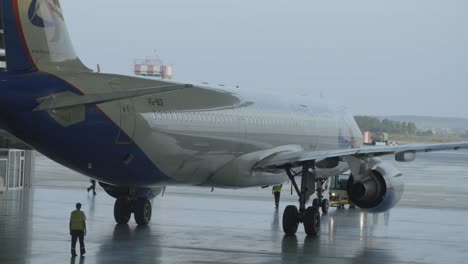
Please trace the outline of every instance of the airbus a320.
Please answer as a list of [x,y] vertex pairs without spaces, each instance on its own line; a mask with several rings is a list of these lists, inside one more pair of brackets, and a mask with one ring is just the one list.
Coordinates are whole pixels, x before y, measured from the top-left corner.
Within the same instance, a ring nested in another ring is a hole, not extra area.
[[[115,198],[114,217],[118,224],[127,224],[132,214],[139,225],[148,225],[152,214],[151,200],[166,186],[183,185],[235,188],[280,184],[290,179],[299,198],[299,206],[291,205],[286,207],[283,216],[283,229],[286,234],[295,234],[301,222],[307,235],[314,236],[320,232],[320,207],[325,214],[328,209],[323,198],[323,185],[327,178],[349,169],[352,173],[347,184],[347,192],[352,203],[365,210],[376,212],[387,211],[397,204],[403,194],[404,186],[402,174],[392,165],[379,159],[383,155],[393,155],[398,162],[413,161],[417,152],[468,148],[468,142],[422,145],[410,145],[387,147],[362,147],[361,132],[352,117],[342,109],[332,107],[315,98],[249,90],[212,87],[94,72],[85,66],[75,54],[67,29],[61,7],[58,0],[12,0],[2,2],[6,49],[7,71],[0,74],[0,126],[53,160],[98,181],[107,193]],[[309,197],[317,191],[318,200],[308,207]]]

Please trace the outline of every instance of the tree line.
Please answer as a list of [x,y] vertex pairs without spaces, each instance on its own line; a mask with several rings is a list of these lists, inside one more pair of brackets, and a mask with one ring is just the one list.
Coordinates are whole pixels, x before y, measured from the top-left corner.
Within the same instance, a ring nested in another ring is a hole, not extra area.
[[387,133],[410,134],[416,134],[417,130],[415,123],[411,122],[403,122],[386,119],[387,118],[380,120],[379,118],[368,116],[355,116],[354,118],[359,127],[362,131],[369,131],[372,133],[384,132]]

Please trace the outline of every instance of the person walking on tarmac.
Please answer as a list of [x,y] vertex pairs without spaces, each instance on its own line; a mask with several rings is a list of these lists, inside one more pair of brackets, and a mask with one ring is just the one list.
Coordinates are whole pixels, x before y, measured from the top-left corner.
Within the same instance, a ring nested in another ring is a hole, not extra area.
[[93,195],[96,195],[96,190],[95,192],[96,184],[96,180],[92,179],[89,181],[91,182],[91,186],[87,188],[88,194],[90,190],[93,190]]
[[69,226],[71,238],[71,253],[73,257],[77,255],[75,250],[76,246],[77,239],[79,239],[80,245],[80,254],[82,257],[85,253],[84,237],[86,234],[86,218],[85,214],[81,210],[81,204],[77,202],[76,206],[76,210],[71,213]]
[[280,196],[281,192],[282,184],[277,185],[273,186],[272,190],[273,196],[274,194],[275,204],[275,208],[278,208],[279,206]]

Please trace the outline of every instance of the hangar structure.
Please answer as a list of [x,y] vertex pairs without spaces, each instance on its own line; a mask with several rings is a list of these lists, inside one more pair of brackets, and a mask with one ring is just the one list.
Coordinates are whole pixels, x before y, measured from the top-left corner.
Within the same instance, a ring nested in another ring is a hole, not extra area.
[[15,189],[31,187],[32,182],[32,178],[34,174],[35,158],[35,151],[31,148],[5,131],[0,130],[0,192],[10,189]]
[[5,47],[4,28],[3,25],[3,17],[1,9],[0,10],[0,72],[2,72],[6,70],[6,64]]
[[[31,186],[31,179],[34,169],[34,151],[29,147],[8,133],[0,129],[0,193],[8,189],[16,189]],[[0,12],[0,72],[6,71],[5,43],[4,34],[3,19],[1,9]]]

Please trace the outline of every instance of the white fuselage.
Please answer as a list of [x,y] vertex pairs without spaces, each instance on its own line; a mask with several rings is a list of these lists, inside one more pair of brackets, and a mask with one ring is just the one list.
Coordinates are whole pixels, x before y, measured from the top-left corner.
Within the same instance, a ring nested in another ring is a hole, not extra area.
[[[61,129],[54,130],[57,140],[48,137],[29,140],[30,144],[56,161],[107,184],[143,186],[196,185],[236,188],[276,184],[287,180],[285,171],[257,171],[253,169],[256,163],[278,152],[292,152],[334,150],[358,147],[362,144],[361,133],[353,118],[342,109],[332,108],[322,101],[306,96],[293,96],[286,93],[276,93],[238,89],[221,89],[199,86],[193,86],[188,88],[101,103],[88,109],[81,107],[47,111],[52,120],[38,120],[39,124],[52,122],[50,126],[62,125]],[[173,85],[175,83],[117,75],[93,73],[79,73],[75,74],[56,72],[56,76],[83,94],[103,94],[149,87],[161,87]],[[318,177],[324,177],[335,175],[348,168],[346,162],[331,169],[318,169]],[[76,96],[74,90],[55,94],[58,97]],[[90,134],[85,138],[83,133],[91,133],[93,129],[100,129],[99,136]],[[79,156],[72,154],[69,149],[81,152]],[[106,166],[115,168],[111,173]],[[111,120],[103,120],[104,115]],[[115,124],[110,129],[108,123]],[[26,132],[22,138],[28,138]]]
[[[244,166],[248,154],[267,150],[280,146],[294,150],[314,151],[347,148],[360,146],[362,142],[359,130],[353,119],[342,110],[332,109],[322,102],[314,101],[310,98],[260,92],[247,92],[236,88],[231,91],[203,88],[207,91],[182,90],[151,96],[147,96],[119,103],[129,105],[125,111],[120,111],[120,125],[132,139],[164,173],[180,184],[238,187],[255,186],[283,182],[287,179],[285,172],[277,173],[257,173]],[[347,168],[345,163],[332,170],[319,170],[319,175],[328,176],[339,173]]]

